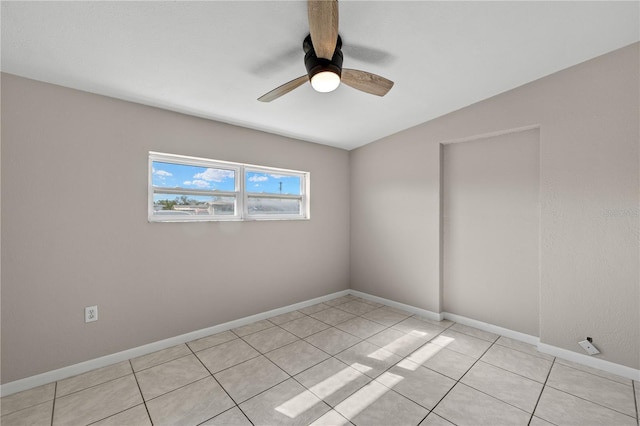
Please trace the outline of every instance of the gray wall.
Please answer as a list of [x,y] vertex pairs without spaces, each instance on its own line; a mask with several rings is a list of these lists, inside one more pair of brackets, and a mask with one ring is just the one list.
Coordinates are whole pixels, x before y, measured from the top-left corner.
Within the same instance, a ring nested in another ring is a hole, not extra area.
[[[440,143],[537,125],[540,129],[540,315],[539,334],[541,342],[574,351],[581,351],[576,342],[591,335],[602,353],[599,358],[640,369],[639,193],[639,46],[632,45],[394,135],[351,152],[351,285],[354,289],[438,312],[442,311]],[[528,332],[514,322],[505,326],[517,331]],[[506,294],[501,303],[508,305],[512,302]],[[460,315],[472,317],[471,313],[459,311]]]
[[521,331],[531,335],[538,335],[539,317],[539,135],[537,128],[503,135],[444,145],[442,166],[443,194],[442,198],[443,278],[442,295],[444,311],[467,316],[484,322]]
[[[7,382],[348,288],[349,268],[349,220],[348,151],[298,141],[2,74],[2,319],[2,383]],[[309,171],[311,175],[311,220],[228,223],[147,223],[147,155],[150,150]],[[99,305],[99,322],[84,324],[83,308],[95,304]]]
[[[310,144],[2,74],[1,225],[2,383],[11,381],[332,292],[352,288],[437,312],[442,311],[440,143],[535,125],[540,125],[540,341],[576,351],[576,341],[590,334],[603,352],[601,358],[640,369],[640,306],[638,234],[639,43],[350,152]],[[295,222],[151,224],[146,221],[147,152],[151,150],[311,171],[312,220]],[[99,304],[100,321],[83,324],[83,306]],[[527,333],[516,323],[503,326]]]

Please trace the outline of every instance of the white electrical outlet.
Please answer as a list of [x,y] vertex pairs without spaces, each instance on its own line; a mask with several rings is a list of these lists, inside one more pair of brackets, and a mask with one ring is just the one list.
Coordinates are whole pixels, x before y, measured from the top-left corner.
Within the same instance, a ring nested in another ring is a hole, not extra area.
[[593,344],[589,339],[581,341],[578,342],[586,352],[590,355],[593,355],[601,353],[600,352]]
[[85,307],[85,323],[96,321],[98,320],[98,308],[96,304],[95,306],[93,306]]

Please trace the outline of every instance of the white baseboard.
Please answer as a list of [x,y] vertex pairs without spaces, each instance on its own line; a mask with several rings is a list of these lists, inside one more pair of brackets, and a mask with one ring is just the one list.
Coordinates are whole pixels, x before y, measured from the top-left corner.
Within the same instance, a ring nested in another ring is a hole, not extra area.
[[590,367],[605,371],[616,375],[628,378],[633,380],[640,381],[640,370],[635,369],[588,355],[557,347],[543,343],[538,343],[538,349],[540,352]]
[[442,313],[434,313],[434,312],[408,305],[394,301],[380,297],[371,295],[355,290],[348,290],[349,294],[365,299],[369,300],[389,306],[398,309],[413,313],[417,315],[421,316],[434,321],[442,321],[444,318]]
[[491,324],[447,312],[448,313],[444,313],[444,318],[451,321],[465,325],[496,334],[526,343],[530,344],[535,346],[539,344],[539,337],[515,331]]
[[537,346],[540,352],[561,358],[634,380],[640,381],[640,370],[618,364],[539,342],[538,337],[519,332],[450,313],[437,313],[358,291],[349,289],[283,307],[181,335],[69,366],[4,384],[0,388],[0,395],[5,396],[42,385],[67,378],[109,365],[154,352],[254,322],[289,312],[349,294],[409,312],[436,321],[449,320]]
[[444,319],[496,334],[536,346],[539,352],[547,354],[594,368],[595,368],[633,380],[640,381],[640,369],[635,369],[608,361],[597,358],[550,345],[541,343],[539,337],[519,332],[459,315],[446,312],[440,313],[436,313],[376,296],[371,295],[354,290],[349,290],[350,294],[410,312],[437,321]]
[[279,315],[349,294],[349,290],[343,290],[331,294],[257,314],[181,335],[137,347],[54,370],[4,384],[0,388],[0,396],[5,396],[80,374],[99,368],[144,355],[224,331],[243,326],[253,322]]

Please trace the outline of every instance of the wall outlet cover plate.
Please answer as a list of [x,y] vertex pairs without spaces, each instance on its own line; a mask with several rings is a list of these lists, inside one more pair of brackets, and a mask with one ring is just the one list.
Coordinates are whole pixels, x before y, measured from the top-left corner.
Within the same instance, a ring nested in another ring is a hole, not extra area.
[[593,355],[598,354],[601,352],[588,340],[584,340],[579,342],[578,342],[589,355]]
[[98,308],[96,304],[95,306],[93,306],[85,307],[85,323],[96,321],[98,320]]

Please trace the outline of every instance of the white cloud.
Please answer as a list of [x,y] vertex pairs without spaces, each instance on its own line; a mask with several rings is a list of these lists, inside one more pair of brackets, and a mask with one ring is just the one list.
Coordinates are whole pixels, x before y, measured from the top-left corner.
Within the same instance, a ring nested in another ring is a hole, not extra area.
[[182,183],[185,185],[189,185],[196,186],[200,188],[205,188],[209,187],[209,182],[208,182],[204,180],[195,179],[192,181],[186,181]]
[[164,170],[159,170],[153,169],[153,174],[158,176],[165,177],[173,176],[173,174]]
[[270,174],[269,176],[275,179],[291,178],[290,177],[292,176],[280,175],[274,174]]
[[234,172],[231,170],[216,169],[208,168],[207,170],[201,173],[196,174],[192,177],[195,179],[201,180],[209,182],[213,181],[216,182],[221,182],[225,179],[234,177]]
[[210,186],[209,182],[208,182],[204,180],[193,180],[191,184],[201,188],[205,188]]
[[251,176],[248,180],[252,182],[261,182],[269,180],[267,176],[263,176],[253,175],[255,176]]

